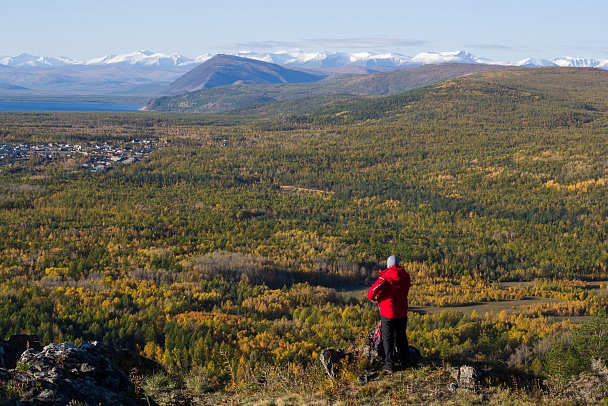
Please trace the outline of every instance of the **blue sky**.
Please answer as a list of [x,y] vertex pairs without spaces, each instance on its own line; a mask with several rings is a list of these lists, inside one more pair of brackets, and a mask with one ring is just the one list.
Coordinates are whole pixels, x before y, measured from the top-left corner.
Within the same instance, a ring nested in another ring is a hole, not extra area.
[[192,58],[207,53],[228,53],[245,50],[268,52],[298,48],[307,52],[330,51],[359,52],[396,52],[410,56],[423,52],[457,51],[462,50],[497,61],[511,62],[530,57],[549,59],[565,56],[608,59],[608,0],[459,0],[301,0],[170,0],[1,0],[0,54],[14,56],[23,52],[40,56],[66,56],[81,60],[142,50],[166,53],[178,53]]

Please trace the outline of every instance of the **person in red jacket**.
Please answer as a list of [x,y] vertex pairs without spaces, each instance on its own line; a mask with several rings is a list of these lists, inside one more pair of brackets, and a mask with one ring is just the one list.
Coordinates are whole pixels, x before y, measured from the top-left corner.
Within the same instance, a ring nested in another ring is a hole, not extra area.
[[379,303],[382,337],[385,356],[384,371],[391,373],[395,371],[395,343],[401,361],[402,367],[406,368],[410,365],[409,348],[406,332],[407,325],[408,297],[411,281],[409,273],[400,266],[400,260],[395,254],[387,259],[387,269],[380,271],[378,280],[370,288],[367,294],[368,299]]

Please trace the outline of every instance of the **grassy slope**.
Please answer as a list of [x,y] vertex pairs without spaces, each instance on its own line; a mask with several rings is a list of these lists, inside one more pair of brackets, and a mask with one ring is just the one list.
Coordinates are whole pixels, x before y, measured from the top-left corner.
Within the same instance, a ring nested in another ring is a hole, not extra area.
[[[148,110],[161,111],[217,112],[243,108],[279,101],[306,99],[296,110],[301,113],[307,112],[331,100],[331,95],[335,98],[333,102],[342,100],[340,95],[366,96],[394,94],[429,85],[437,82],[455,77],[488,70],[506,69],[502,67],[485,65],[445,64],[365,75],[342,75],[331,77],[320,82],[273,85],[237,85],[203,90],[170,97],[164,97],[152,100],[148,105]],[[281,107],[283,114],[293,110],[294,103]]]

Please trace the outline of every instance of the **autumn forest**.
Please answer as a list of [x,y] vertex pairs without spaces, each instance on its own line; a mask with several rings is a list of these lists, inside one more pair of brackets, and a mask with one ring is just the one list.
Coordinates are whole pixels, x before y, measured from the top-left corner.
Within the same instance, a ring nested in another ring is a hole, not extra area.
[[[592,360],[608,360],[608,341],[599,334],[594,346],[587,345],[608,323],[608,72],[592,69],[542,68],[482,72],[392,96],[357,98],[327,105],[303,98],[301,109],[287,116],[259,107],[221,114],[151,113],[0,113],[0,145],[67,143],[74,145],[105,143],[120,151],[136,140],[147,140],[160,146],[139,162],[117,163],[100,172],[83,167],[88,157],[80,152],[48,159],[38,156],[0,160],[0,338],[21,333],[38,335],[43,343],[99,341],[115,347],[132,349],[162,364],[170,374],[181,376],[183,386],[193,399],[221,399],[244,394],[248,386],[277,374],[324,377],[317,359],[322,348],[358,347],[379,318],[377,309],[363,295],[390,254],[398,254],[412,277],[408,337],[430,366],[477,362],[514,377],[506,386],[558,381],[565,387],[591,369]],[[347,395],[353,377],[344,375],[342,383],[322,383],[313,388],[295,379],[289,390],[303,397],[312,391],[353,405],[370,394]]]

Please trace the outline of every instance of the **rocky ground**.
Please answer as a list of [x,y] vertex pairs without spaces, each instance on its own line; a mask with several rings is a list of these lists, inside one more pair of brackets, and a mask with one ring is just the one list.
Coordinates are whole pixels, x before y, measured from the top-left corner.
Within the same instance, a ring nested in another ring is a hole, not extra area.
[[142,374],[149,374],[163,370],[160,365],[133,352],[127,350],[119,351],[98,343],[88,343],[78,346],[67,344],[50,344],[44,347],[36,336],[19,335],[0,341],[0,398],[6,405],[73,405],[77,404],[100,405],[150,405],[156,403],[145,394],[138,385],[136,377]]

